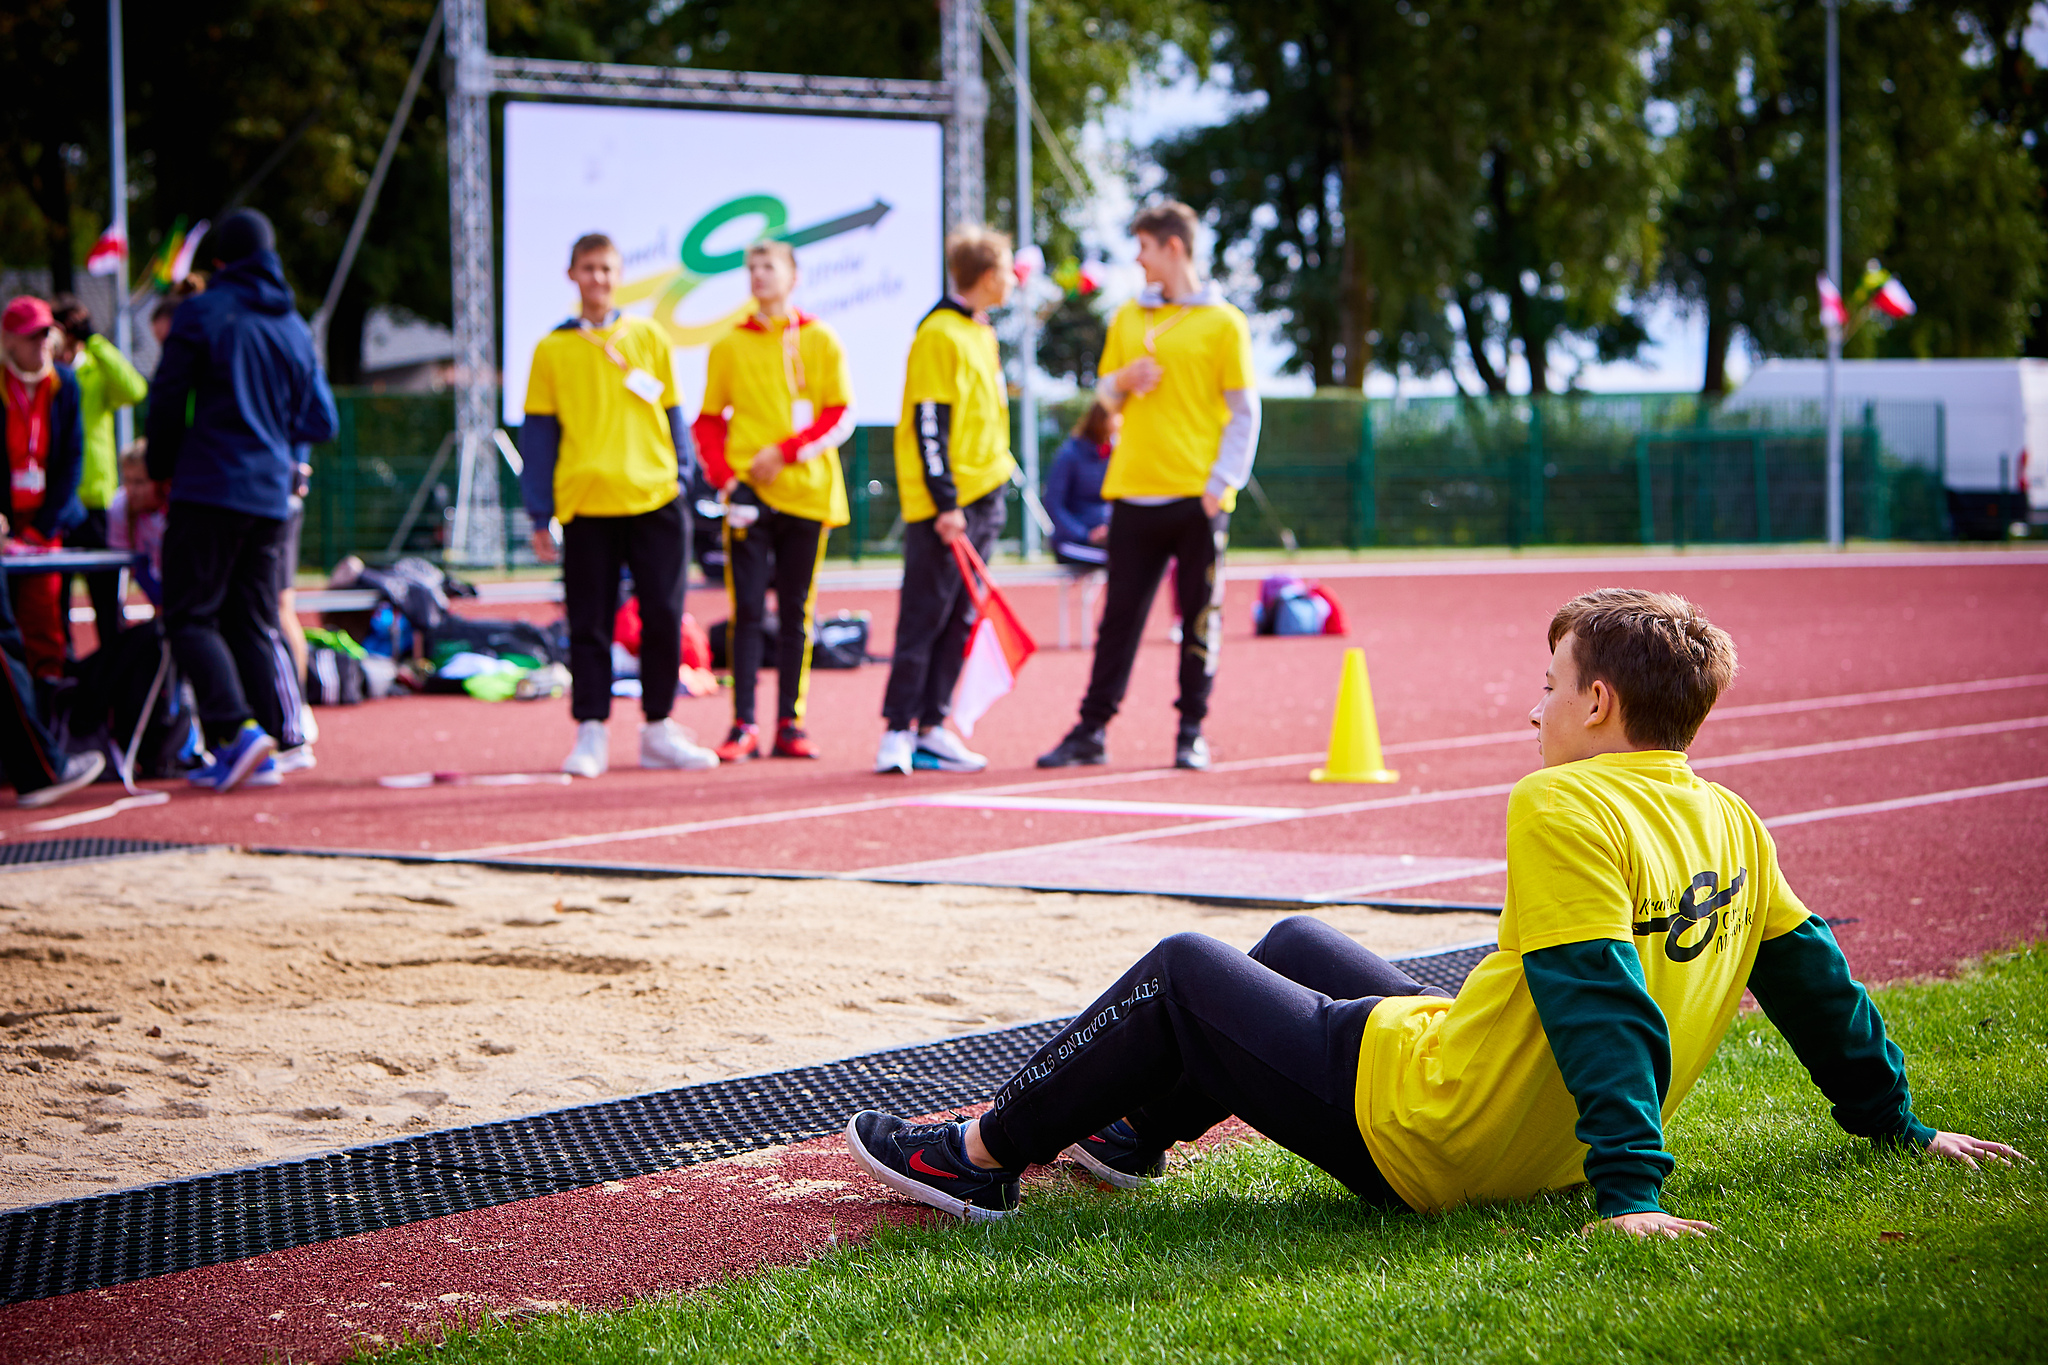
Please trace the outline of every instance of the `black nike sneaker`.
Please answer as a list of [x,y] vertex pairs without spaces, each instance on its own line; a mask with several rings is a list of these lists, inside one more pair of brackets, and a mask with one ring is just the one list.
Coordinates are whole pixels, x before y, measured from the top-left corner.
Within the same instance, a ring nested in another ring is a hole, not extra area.
[[890,1115],[867,1109],[851,1117],[844,1133],[852,1155],[876,1178],[900,1195],[961,1218],[975,1221],[1000,1219],[1015,1210],[1019,1198],[1020,1172],[977,1168],[966,1156],[961,1123],[911,1124]]
[[1096,1178],[1118,1188],[1136,1189],[1163,1175],[1166,1169],[1166,1151],[1144,1143],[1124,1120],[1120,1119],[1105,1128],[1066,1148],[1062,1153],[1082,1166]]
[[1040,768],[1058,768],[1071,766],[1100,765],[1106,763],[1106,735],[1102,729],[1076,725],[1054,749],[1038,757],[1035,765]]
[[1184,770],[1205,771],[1211,766],[1211,758],[1209,746],[1198,727],[1183,724],[1178,731],[1175,744],[1175,768]]

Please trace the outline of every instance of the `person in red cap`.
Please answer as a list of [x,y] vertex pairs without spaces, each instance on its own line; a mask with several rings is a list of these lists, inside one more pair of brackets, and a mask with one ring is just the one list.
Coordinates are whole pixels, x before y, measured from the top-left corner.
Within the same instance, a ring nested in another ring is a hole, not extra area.
[[[4,440],[8,477],[5,523],[11,549],[48,549],[61,545],[64,534],[84,519],[84,509],[77,496],[83,469],[84,433],[79,385],[73,370],[53,360],[51,308],[41,299],[22,295],[9,302],[0,317],[0,345],[4,345],[5,373],[0,379],[0,405],[5,409]],[[62,676],[68,633],[62,597],[63,576],[56,574],[10,575],[10,593],[23,638],[27,665],[36,676]]]

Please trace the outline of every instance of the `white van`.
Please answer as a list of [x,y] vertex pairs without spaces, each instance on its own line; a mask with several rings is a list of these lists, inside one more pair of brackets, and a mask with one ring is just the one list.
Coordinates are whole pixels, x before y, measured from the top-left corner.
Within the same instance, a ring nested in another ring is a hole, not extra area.
[[[2003,538],[2013,524],[2048,523],[2048,359],[2000,359],[1992,360],[1844,360],[1839,367],[1839,396],[1846,424],[1858,423],[1867,404],[1895,410],[1904,404],[1940,404],[1934,428],[1956,535],[1967,538]],[[1825,360],[1770,360],[1751,373],[1727,404],[1730,411],[1768,403],[1823,403],[1825,390]]]

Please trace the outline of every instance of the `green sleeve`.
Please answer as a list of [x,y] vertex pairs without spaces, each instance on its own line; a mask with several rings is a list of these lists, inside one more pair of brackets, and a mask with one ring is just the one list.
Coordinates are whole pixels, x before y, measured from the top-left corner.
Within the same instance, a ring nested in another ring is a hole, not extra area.
[[1787,1040],[1813,1080],[1833,1106],[1833,1117],[1847,1132],[1883,1143],[1907,1142],[1924,1149],[1936,1131],[1914,1119],[1902,1050],[1887,1038],[1881,1016],[1862,985],[1852,978],[1845,958],[1827,925],[1818,918],[1809,918],[1795,930],[1762,942],[1748,984],[1767,1016]]
[[86,343],[99,365],[103,378],[102,404],[105,410],[110,411],[131,406],[141,401],[147,395],[148,383],[130,361],[112,343],[96,333]]
[[1670,1082],[1671,1052],[1667,1021],[1647,990],[1638,959],[1631,946],[1609,939],[1562,944],[1523,954],[1522,961],[1531,996],[1566,1085],[1580,1110],[1575,1135],[1590,1149],[1583,1167],[1602,1217],[1659,1210],[1658,1191],[1676,1162],[1662,1147],[1661,1104]]

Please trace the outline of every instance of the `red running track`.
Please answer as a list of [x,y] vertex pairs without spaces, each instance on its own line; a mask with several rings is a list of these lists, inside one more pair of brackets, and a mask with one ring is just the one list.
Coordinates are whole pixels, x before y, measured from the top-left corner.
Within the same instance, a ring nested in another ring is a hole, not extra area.
[[[1556,604],[1587,587],[1624,583],[1682,591],[1737,639],[1743,672],[1693,749],[1702,770],[1744,794],[1767,819],[1797,819],[1779,831],[1789,875],[1819,912],[1848,920],[1841,934],[1858,970],[1873,978],[1944,971],[1962,957],[2043,935],[2048,787],[2048,734],[2048,556],[2012,553],[1915,559],[1738,558],[1390,565],[1334,567],[1326,577],[1355,625],[1350,640],[1252,638],[1250,580],[1230,583],[1227,643],[1209,728],[1219,767],[1206,775],[1170,771],[1174,655],[1164,603],[1153,618],[1107,768],[1041,773],[1030,764],[1070,724],[1090,655],[1045,648],[974,737],[992,764],[981,776],[876,777],[869,770],[885,667],[814,674],[809,725],[828,756],[820,762],[764,761],[695,776],[632,769],[637,709],[622,699],[613,730],[613,774],[574,786],[382,788],[379,777],[424,770],[552,773],[572,735],[565,702],[480,704],[463,698],[411,697],[321,712],[320,767],[275,789],[224,796],[177,790],[168,804],[50,832],[26,812],[0,814],[0,838],[81,834],[398,853],[1321,898],[1364,895],[1498,901],[1504,789],[1535,762],[1524,719],[1548,657],[1543,632]],[[1341,650],[1354,642],[1367,650],[1382,730],[1403,780],[1393,787],[1320,786],[1305,779],[1326,739]],[[869,589],[826,595],[823,610],[870,609],[882,649],[893,635],[893,593]],[[1043,640],[1054,638],[1055,589],[1017,588],[1019,611]],[[679,716],[708,738],[723,734],[728,706],[721,697],[681,702]],[[1830,813],[1874,802],[1909,803],[1858,814]]]
[[[168,805],[127,811],[77,832],[132,837],[725,868],[1040,882],[1091,875],[1134,885],[1315,897],[1395,885],[1394,894],[1498,900],[1503,793],[1535,760],[1522,718],[1541,680],[1549,612],[1578,590],[1627,582],[1691,595],[1737,637],[1744,672],[1693,751],[1700,770],[1743,793],[1774,823],[1788,874],[1815,911],[1833,917],[1858,972],[1871,979],[1947,970],[1964,957],[2048,934],[2039,892],[2048,863],[2048,559],[2005,554],[1977,562],[1813,567],[1766,560],[1432,566],[1329,579],[1356,625],[1352,641],[1248,639],[1249,582],[1230,586],[1230,636],[1210,730],[1222,763],[1206,776],[1169,771],[1173,655],[1156,616],[1107,770],[1040,775],[1029,761],[1065,728],[1086,675],[1086,654],[1043,652],[975,739],[994,761],[981,777],[877,778],[866,771],[884,670],[816,676],[811,727],[829,754],[817,764],[766,762],[695,778],[627,771],[573,786],[384,790],[376,777],[421,768],[550,772],[570,737],[565,706],[412,698],[322,714],[321,767],[280,789],[219,797],[179,792]],[[183,1361],[342,1358],[355,1340],[386,1340],[465,1315],[604,1306],[814,1255],[886,1218],[921,1216],[860,1183],[832,1138],[817,1143],[0,1310],[0,1359]],[[1404,781],[1392,788],[1311,786],[1305,775],[1325,737],[1341,647],[1368,649],[1382,726]],[[1053,591],[1016,592],[1028,625],[1052,638]],[[882,642],[892,628],[890,596],[867,591],[825,602],[873,609]],[[722,700],[684,703],[684,719],[707,734],[724,728]],[[1041,809],[1047,800],[1139,803],[1119,812]],[[4,838],[38,837],[25,814],[7,813]],[[631,724],[616,727],[614,761],[631,760]]]

